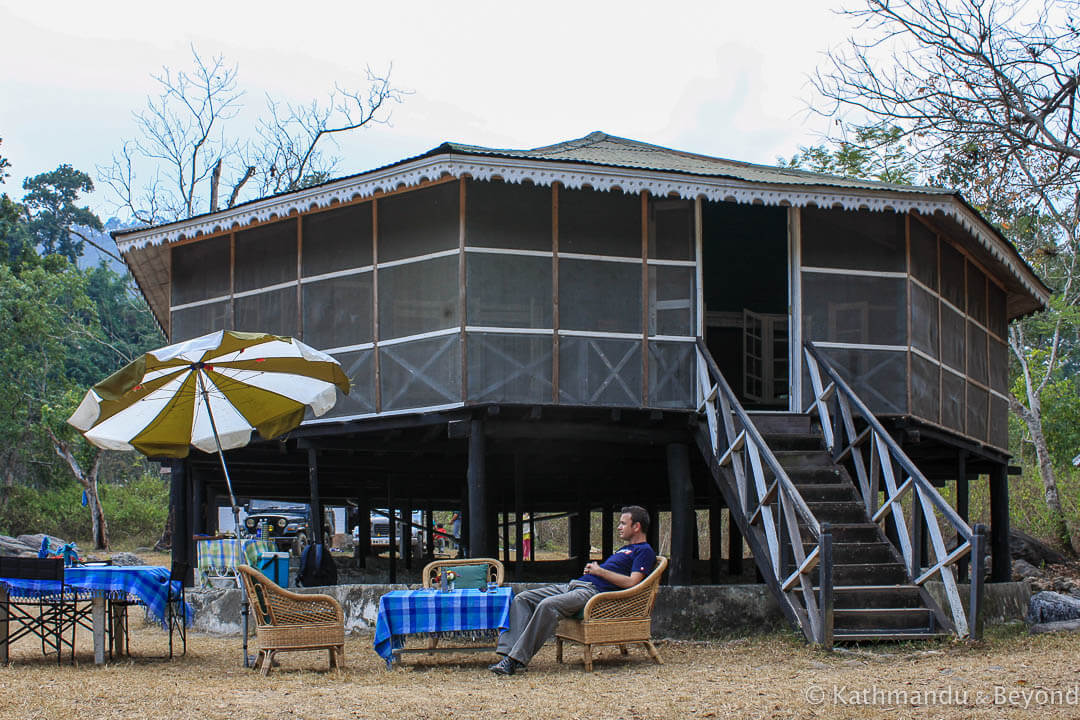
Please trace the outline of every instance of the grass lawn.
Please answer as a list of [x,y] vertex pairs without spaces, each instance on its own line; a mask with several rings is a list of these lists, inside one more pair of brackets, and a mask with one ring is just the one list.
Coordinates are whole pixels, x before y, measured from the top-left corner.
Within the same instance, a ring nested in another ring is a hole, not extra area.
[[0,668],[0,718],[421,718],[523,717],[528,718],[1045,718],[1080,717],[1080,635],[1028,636],[1022,627],[991,628],[985,641],[873,646],[826,653],[809,647],[788,633],[721,642],[658,642],[666,665],[656,666],[638,649],[622,660],[615,649],[604,649],[593,674],[584,673],[577,648],[570,648],[567,665],[556,665],[553,646],[548,644],[524,675],[502,678],[487,672],[490,655],[410,656],[405,666],[388,670],[371,649],[371,635],[352,636],[347,642],[345,669],[329,672],[325,652],[285,654],[268,679],[240,667],[240,638],[190,635],[187,656],[164,662],[147,656],[165,653],[167,634],[136,620],[131,644],[138,656],[99,667],[93,665],[89,633],[80,633],[75,667],[42,657],[39,647],[26,639],[12,646],[12,664]]

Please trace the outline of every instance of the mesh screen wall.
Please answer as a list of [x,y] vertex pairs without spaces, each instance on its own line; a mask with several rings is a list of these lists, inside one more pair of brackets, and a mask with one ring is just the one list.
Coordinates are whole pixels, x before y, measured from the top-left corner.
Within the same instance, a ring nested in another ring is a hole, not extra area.
[[229,327],[295,336],[338,357],[354,385],[350,394],[339,398],[329,418],[345,418],[473,402],[693,408],[694,403],[695,337],[698,333],[697,241],[694,203],[631,194],[454,179],[361,202],[319,210],[183,245],[173,249],[172,337],[174,341]]
[[889,212],[879,213],[803,210],[802,239],[802,296],[804,337],[820,345],[874,412],[912,415],[999,448],[1007,448],[1007,404],[1008,360],[1004,336],[1007,325],[1005,293],[985,272],[947,239],[914,216],[907,219],[907,246],[902,231],[904,216]]

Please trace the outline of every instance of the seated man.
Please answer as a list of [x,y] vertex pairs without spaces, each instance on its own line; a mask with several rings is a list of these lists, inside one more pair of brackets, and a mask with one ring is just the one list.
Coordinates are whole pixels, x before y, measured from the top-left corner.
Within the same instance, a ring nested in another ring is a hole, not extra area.
[[641,582],[652,570],[656,561],[655,552],[645,539],[650,520],[647,510],[638,506],[622,507],[618,530],[620,538],[627,544],[602,563],[590,562],[585,566],[583,576],[566,584],[554,584],[523,592],[514,598],[511,608],[509,629],[500,635],[496,652],[503,658],[488,669],[499,675],[512,675],[523,670],[530,660],[546,641],[554,635],[559,619],[572,616],[584,608],[590,598],[600,592],[629,588]]

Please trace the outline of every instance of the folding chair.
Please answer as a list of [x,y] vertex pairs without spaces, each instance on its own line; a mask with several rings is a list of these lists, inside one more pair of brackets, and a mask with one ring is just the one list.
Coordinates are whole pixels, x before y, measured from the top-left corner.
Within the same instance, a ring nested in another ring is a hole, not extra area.
[[169,656],[170,660],[174,655],[173,639],[174,631],[178,633],[182,643],[183,649],[181,656],[186,655],[186,614],[185,581],[191,566],[185,563],[173,562],[171,566],[168,593],[168,599],[165,609],[165,618],[169,631]]
[[[33,635],[40,638],[44,656],[56,652],[58,665],[62,662],[62,651],[65,646],[69,648],[74,663],[75,630],[77,623],[75,595],[64,583],[64,566],[62,558],[46,559],[0,556],[0,577],[23,582],[19,584],[33,589],[24,596],[12,599],[9,592],[5,594],[3,605],[8,625],[8,644],[28,635]],[[70,628],[70,640],[65,638],[65,633]],[[11,625],[17,626],[12,632]]]

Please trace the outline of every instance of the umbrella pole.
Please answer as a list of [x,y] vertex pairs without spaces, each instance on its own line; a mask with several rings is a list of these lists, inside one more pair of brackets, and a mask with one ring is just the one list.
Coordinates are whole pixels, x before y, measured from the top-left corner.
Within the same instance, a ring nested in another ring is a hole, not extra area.
[[[197,376],[206,409],[215,441],[220,462],[225,478],[232,508],[237,544],[240,548],[240,536],[241,528],[239,518],[239,511],[217,431],[208,397],[208,392],[203,381],[201,367],[197,371]],[[241,597],[243,667],[249,667],[248,644],[249,618],[249,610],[245,584],[240,581]]]

